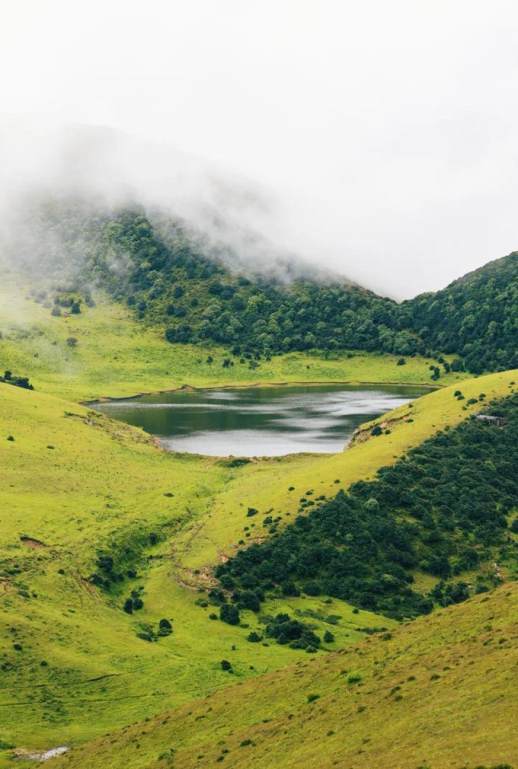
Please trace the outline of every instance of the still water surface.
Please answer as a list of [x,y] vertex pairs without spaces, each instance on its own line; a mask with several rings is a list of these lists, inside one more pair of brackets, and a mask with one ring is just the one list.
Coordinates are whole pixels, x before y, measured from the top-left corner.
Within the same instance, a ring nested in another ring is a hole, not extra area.
[[315,385],[184,391],[139,396],[135,398],[94,404],[95,408],[113,417],[143,429],[159,438],[162,445],[169,450],[220,456],[273,456],[302,452],[339,452],[347,444],[357,426],[426,392],[423,388],[396,386]]

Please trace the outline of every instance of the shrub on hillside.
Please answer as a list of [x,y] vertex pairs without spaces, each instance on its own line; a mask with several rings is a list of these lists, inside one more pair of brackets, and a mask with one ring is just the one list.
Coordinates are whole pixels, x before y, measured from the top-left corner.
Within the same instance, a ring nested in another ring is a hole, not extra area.
[[233,605],[228,603],[224,603],[220,608],[220,619],[228,624],[233,625],[238,625],[240,621],[240,616],[239,611],[237,607]]

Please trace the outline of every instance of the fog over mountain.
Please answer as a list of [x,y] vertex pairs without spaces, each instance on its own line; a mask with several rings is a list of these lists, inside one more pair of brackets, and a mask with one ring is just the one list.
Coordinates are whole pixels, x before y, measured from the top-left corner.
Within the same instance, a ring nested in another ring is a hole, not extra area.
[[13,265],[24,266],[40,276],[51,266],[72,275],[81,262],[88,244],[70,236],[66,220],[104,218],[124,208],[141,209],[166,240],[170,229],[180,223],[193,242],[198,242],[202,250],[235,271],[272,278],[285,284],[298,277],[309,277],[322,281],[333,279],[343,280],[344,276],[313,259],[304,257],[282,245],[280,205],[273,192],[235,173],[230,173],[215,164],[155,142],[142,140],[111,128],[79,125],[62,126],[40,125],[35,128],[19,118],[3,127],[0,160],[4,172],[0,193],[0,232],[1,254]]
[[290,254],[398,299],[442,287],[460,275],[517,247],[515,204],[518,192],[516,123],[518,79],[518,11],[511,1],[419,4],[401,0],[388,4],[373,0],[360,4],[339,1],[242,4],[234,0],[181,2],[78,2],[22,0],[3,11],[0,53],[1,114],[0,149],[3,229],[8,232],[18,192],[29,189],[93,194],[108,203],[130,200],[179,215],[230,246],[243,262],[281,273]]

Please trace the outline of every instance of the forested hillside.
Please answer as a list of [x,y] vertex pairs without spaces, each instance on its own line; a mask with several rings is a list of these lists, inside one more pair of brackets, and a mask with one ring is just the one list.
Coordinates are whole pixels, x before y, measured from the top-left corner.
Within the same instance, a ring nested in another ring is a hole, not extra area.
[[[162,326],[168,342],[224,344],[236,356],[252,359],[284,352],[316,349],[328,353],[339,349],[394,353],[403,357],[418,354],[433,356],[447,369],[474,371],[503,370],[518,366],[516,347],[518,308],[518,254],[514,253],[489,264],[435,294],[426,294],[400,304],[343,280],[306,275],[295,263],[286,270],[287,281],[267,277],[252,266],[246,274],[229,268],[230,250],[210,245],[205,237],[181,223],[134,208],[114,211],[107,209],[92,210],[74,202],[66,204],[49,203],[33,217],[39,228],[39,266],[46,275],[51,264],[61,287],[80,288],[79,296],[67,297],[61,292],[36,292],[36,297],[56,313],[63,311],[80,312],[81,301],[90,301],[90,287],[98,285],[132,308],[139,319]],[[32,270],[34,258],[32,246],[28,250],[28,263]],[[65,263],[73,283],[63,281]],[[453,362],[444,361],[442,354],[455,355]],[[439,376],[439,366],[432,378]]]
[[498,370],[504,368],[515,368],[518,364],[518,251],[494,261],[456,281],[446,288],[433,294],[424,294],[402,305],[402,311],[408,313],[409,324],[426,344],[445,353],[456,353],[463,357],[467,368],[476,373],[486,370]]
[[[327,595],[351,601],[354,605],[400,619],[431,611],[434,604],[445,605],[463,601],[474,591],[485,591],[492,583],[480,574],[480,565],[498,563],[491,576],[498,581],[499,568],[506,564],[516,568],[518,522],[515,518],[518,483],[514,469],[518,462],[518,395],[513,395],[488,409],[484,418],[472,417],[457,427],[435,435],[391,467],[382,468],[372,482],[358,482],[329,501],[315,501],[311,487],[300,500],[300,514],[293,523],[278,533],[276,522],[267,518],[262,523],[272,536],[261,543],[242,550],[215,570],[224,591],[219,592],[222,620],[238,621],[237,612],[243,608],[258,610],[266,595]],[[304,628],[287,617],[275,618],[266,626],[266,633],[281,642],[316,647],[320,639],[306,637]],[[413,583],[416,570],[441,579],[428,594]],[[472,572],[471,586],[457,575]],[[375,432],[371,440],[381,440],[381,430]]]
[[[229,346],[237,353],[271,354],[294,350],[355,348],[369,351],[380,350],[410,355],[423,347],[413,332],[398,329],[396,303],[348,283],[320,283],[300,277],[286,285],[259,275],[234,274],[225,267],[220,254],[209,250],[202,240],[197,241],[181,226],[171,225],[159,236],[146,216],[124,212],[108,223],[104,230],[102,243],[89,268],[91,273],[118,298],[128,302],[139,316],[166,325],[166,338],[172,342],[212,342]],[[127,272],[123,280],[114,265],[127,264]]]

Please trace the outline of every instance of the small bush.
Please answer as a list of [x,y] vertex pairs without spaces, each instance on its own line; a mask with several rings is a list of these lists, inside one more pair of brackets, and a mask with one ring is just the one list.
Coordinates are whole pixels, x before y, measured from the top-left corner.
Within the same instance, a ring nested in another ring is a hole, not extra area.
[[158,634],[163,637],[169,635],[173,632],[173,628],[171,623],[168,619],[164,618],[159,621],[159,629]]
[[221,606],[220,611],[220,619],[228,624],[233,625],[238,625],[240,621],[240,617],[239,610],[235,606],[226,603]]
[[0,750],[9,750],[14,749],[15,745],[0,739]]
[[137,633],[137,637],[148,642],[154,642],[158,639],[152,627],[146,624],[142,624],[138,632]]
[[124,611],[128,614],[132,614],[133,612],[133,602],[131,598],[127,598],[124,603],[123,608]]

